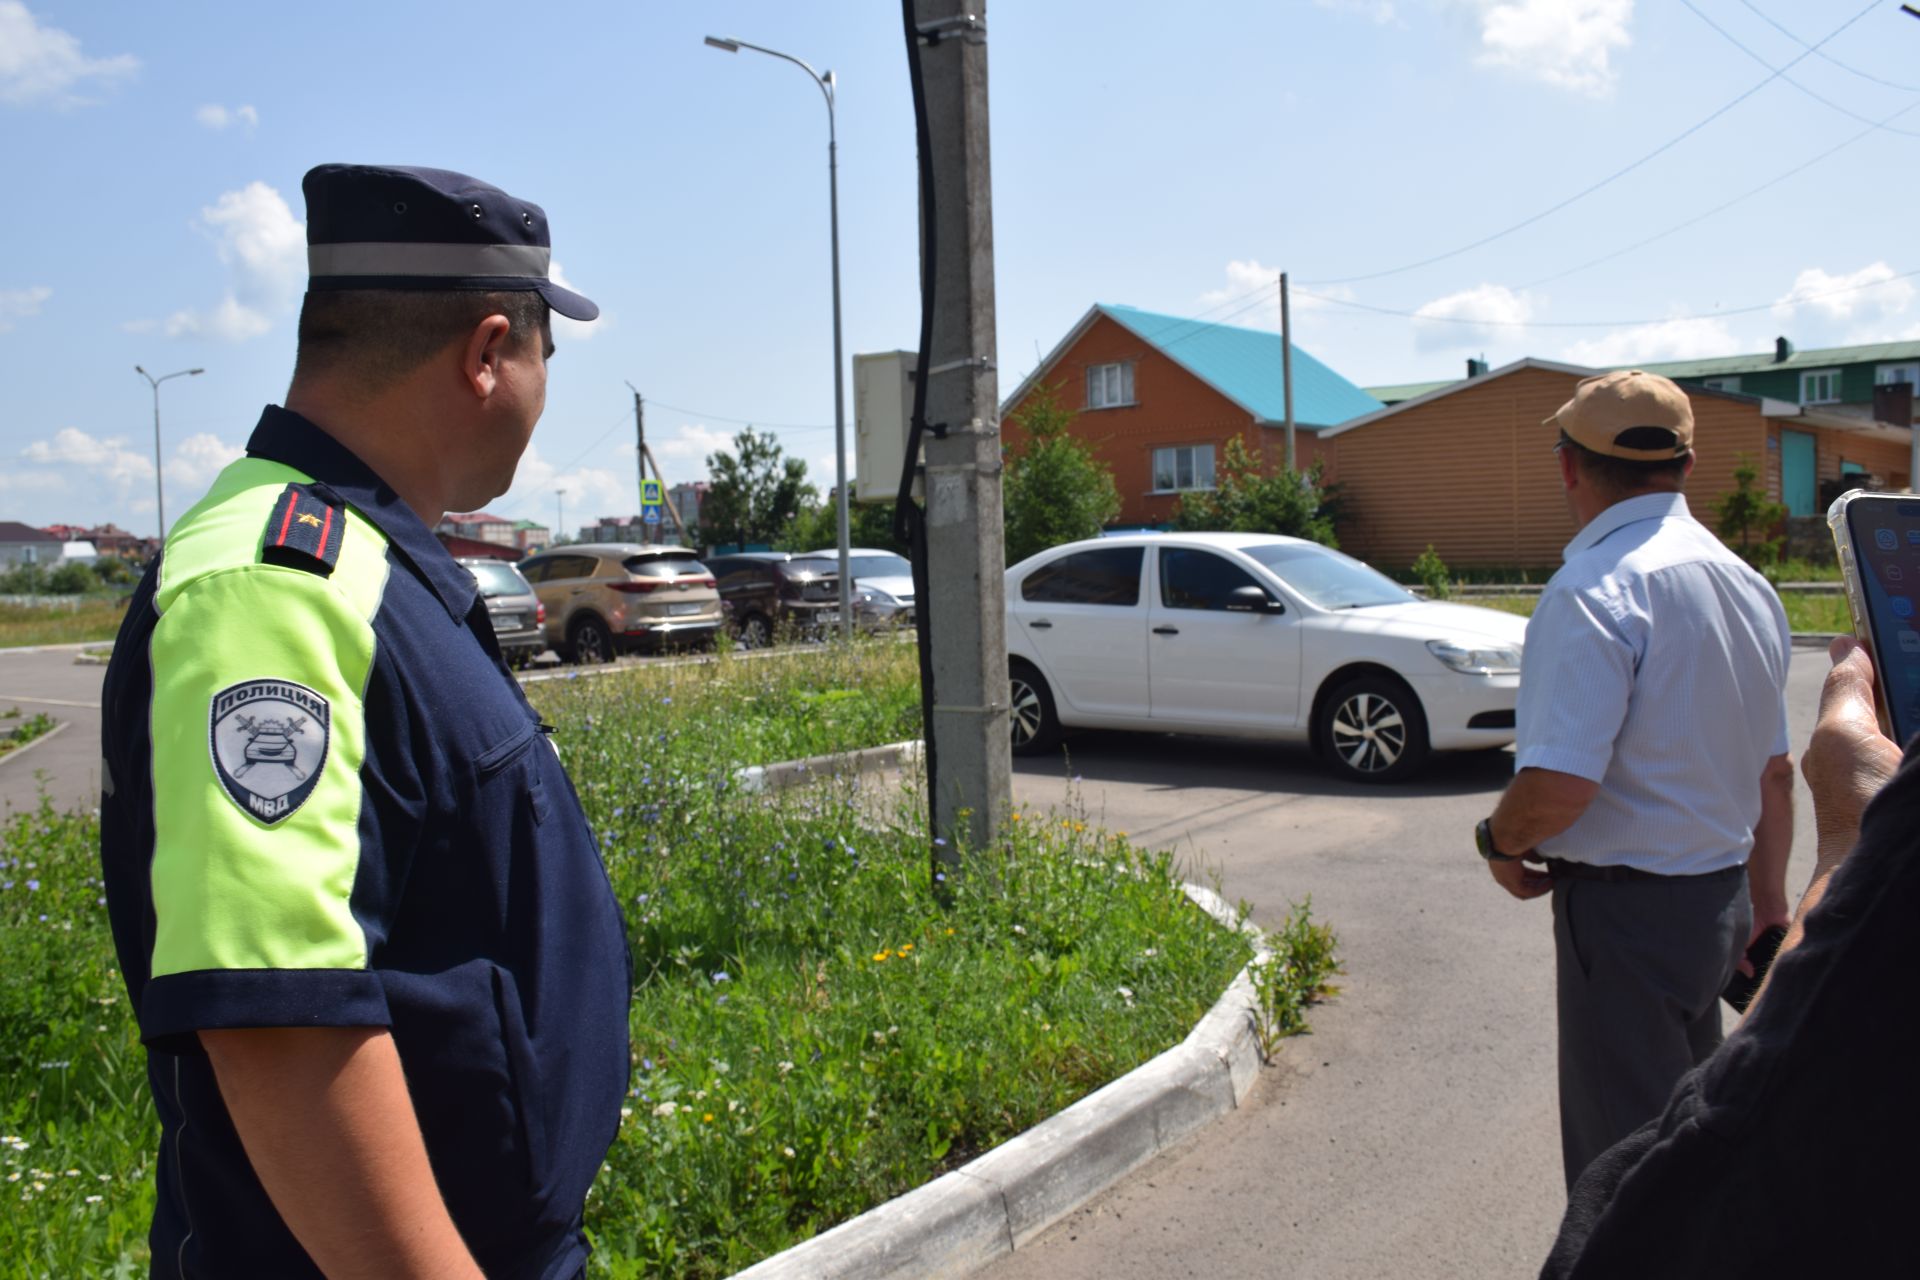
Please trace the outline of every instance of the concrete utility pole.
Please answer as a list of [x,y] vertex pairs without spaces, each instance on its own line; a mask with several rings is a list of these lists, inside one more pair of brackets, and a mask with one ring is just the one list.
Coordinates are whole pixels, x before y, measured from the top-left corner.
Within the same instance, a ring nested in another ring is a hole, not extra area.
[[680,533],[682,543],[687,545],[688,529],[676,503],[671,501],[660,466],[650,449],[642,445],[645,463],[651,466],[655,479],[660,483],[663,500],[663,505],[673,520]]
[[1285,468],[1290,473],[1297,471],[1296,440],[1291,372],[1291,351],[1288,273],[1282,272],[1279,278],[1285,432]]
[[934,299],[925,411],[932,433],[924,440],[928,593],[921,601],[933,637],[934,701],[929,729],[939,771],[933,807],[936,834],[950,841],[941,851],[951,863],[955,844],[984,849],[1003,826],[1011,809],[1009,701],[1003,587],[1005,565],[996,353],[985,8],[983,0],[913,0],[929,128],[932,199],[924,191],[921,217],[935,228]]

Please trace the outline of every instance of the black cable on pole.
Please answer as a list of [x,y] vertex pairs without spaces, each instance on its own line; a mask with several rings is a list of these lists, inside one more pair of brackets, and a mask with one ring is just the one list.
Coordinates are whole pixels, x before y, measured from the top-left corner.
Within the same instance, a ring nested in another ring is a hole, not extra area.
[[[923,435],[927,430],[926,409],[936,285],[937,205],[928,112],[913,0],[902,0],[903,24],[915,121],[921,215],[921,317],[909,433],[895,509],[895,537],[908,548],[916,601],[915,620],[921,688],[921,706],[930,840],[937,835],[938,757],[934,722],[934,675],[925,509],[913,499],[913,487]],[[939,858],[934,856],[929,874],[937,877],[942,867]],[[942,881],[934,879],[937,893]]]

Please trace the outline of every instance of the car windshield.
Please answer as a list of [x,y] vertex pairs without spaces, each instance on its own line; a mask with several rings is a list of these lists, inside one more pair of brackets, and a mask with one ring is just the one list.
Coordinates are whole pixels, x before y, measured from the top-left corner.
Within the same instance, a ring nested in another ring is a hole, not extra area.
[[657,578],[671,578],[677,576],[709,576],[709,572],[705,565],[691,556],[632,556],[623,562],[623,567],[630,573],[638,577]]
[[[910,577],[912,572],[910,562],[903,557],[891,554],[850,555],[849,566],[853,578]],[[804,557],[797,557],[795,561],[810,572],[830,574],[837,573],[837,556],[811,554]]]
[[529,594],[531,589],[511,564],[503,562],[466,565],[475,579],[483,597],[490,598],[501,596]]
[[1311,544],[1274,543],[1240,547],[1241,551],[1274,572],[1285,583],[1315,605],[1327,609],[1347,609],[1414,602],[1419,598],[1368,565],[1331,549]]

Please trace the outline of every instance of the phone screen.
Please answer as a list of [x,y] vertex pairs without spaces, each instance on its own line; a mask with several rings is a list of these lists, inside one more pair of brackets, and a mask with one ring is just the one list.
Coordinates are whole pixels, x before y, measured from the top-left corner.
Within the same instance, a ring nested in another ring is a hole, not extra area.
[[1871,634],[1869,638],[1895,740],[1904,746],[1920,728],[1920,500],[1872,496],[1854,499],[1845,509]]

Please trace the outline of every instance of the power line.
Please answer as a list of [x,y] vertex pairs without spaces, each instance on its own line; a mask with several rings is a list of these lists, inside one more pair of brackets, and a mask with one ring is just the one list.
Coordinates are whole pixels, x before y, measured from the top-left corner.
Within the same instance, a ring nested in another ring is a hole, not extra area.
[[1920,106],[1919,101],[1900,108],[1877,124],[1861,130],[1841,142],[1746,192],[1658,232],[1611,252],[1523,285],[1521,289],[1532,289],[1608,262],[1684,230],[1770,189],[1867,137],[1893,120]]
[[[1886,79],[1843,62],[1822,51],[1817,55],[1835,66],[1854,75],[1880,85],[1902,91],[1920,93],[1920,86],[1906,84]],[[1750,0],[1740,0],[1743,5],[1775,29],[1806,48],[1805,40],[1761,10]]]
[[1541,328],[1629,328],[1749,314],[1879,287],[1920,275],[1920,268],[1878,280],[1823,291],[1793,295],[1775,301],[1736,308],[1718,309],[1707,313],[1632,320],[1548,321],[1509,321],[1426,314],[1421,312],[1382,307],[1296,289],[1297,293],[1336,305],[1370,313],[1437,323],[1451,323],[1485,327],[1522,329]]
[[[1920,132],[1876,124],[1869,118],[1823,96],[1785,74],[1786,67],[1776,68],[1764,57],[1747,46],[1709,17],[1690,0],[1679,0],[1685,7],[1721,37],[1762,66],[1772,70],[1777,77],[1806,96],[1850,118],[1896,134],[1911,137],[1920,137]],[[1804,58],[1817,50],[1808,47],[1795,61]]]
[[1417,261],[1381,271],[1303,282],[1310,285],[1348,284],[1378,279],[1411,271],[1459,256],[1503,238],[1538,222],[1599,191],[1669,150],[1751,97],[1877,7],[1878,0],[1873,1],[1821,40],[1769,75],[1691,126],[1630,163],[1558,202],[1500,230],[1458,247]]

